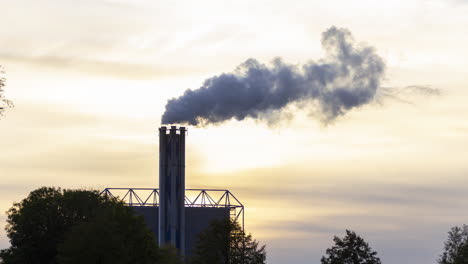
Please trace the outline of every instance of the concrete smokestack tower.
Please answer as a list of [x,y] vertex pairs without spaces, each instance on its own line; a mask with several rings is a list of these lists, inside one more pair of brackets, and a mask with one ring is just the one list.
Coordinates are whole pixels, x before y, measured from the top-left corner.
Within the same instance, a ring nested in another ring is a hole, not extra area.
[[175,247],[179,250],[181,255],[185,255],[185,137],[186,131],[185,127],[181,127],[171,126],[169,132],[164,126],[159,129],[160,144],[159,145],[159,185],[160,196],[159,213],[159,245],[171,245]]

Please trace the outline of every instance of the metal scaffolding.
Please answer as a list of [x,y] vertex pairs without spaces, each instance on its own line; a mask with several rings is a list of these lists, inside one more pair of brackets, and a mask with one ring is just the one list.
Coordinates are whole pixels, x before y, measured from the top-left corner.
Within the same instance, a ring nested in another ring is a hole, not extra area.
[[[185,189],[185,207],[202,207],[225,208],[229,208],[231,220],[239,223],[244,231],[244,206],[229,190],[207,189]],[[149,188],[106,188],[101,193],[101,194],[121,200],[125,202],[127,206],[148,206],[159,207],[159,189]]]

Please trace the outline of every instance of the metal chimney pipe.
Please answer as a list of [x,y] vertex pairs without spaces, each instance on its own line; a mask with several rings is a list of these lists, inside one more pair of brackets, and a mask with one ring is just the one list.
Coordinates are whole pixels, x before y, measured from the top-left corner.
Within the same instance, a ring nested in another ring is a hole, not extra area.
[[176,125],[171,127],[168,134],[165,126],[159,129],[160,142],[159,151],[159,189],[160,193],[159,214],[159,246],[171,245],[177,248],[181,255],[185,255],[185,138],[186,130],[183,126],[177,129]]

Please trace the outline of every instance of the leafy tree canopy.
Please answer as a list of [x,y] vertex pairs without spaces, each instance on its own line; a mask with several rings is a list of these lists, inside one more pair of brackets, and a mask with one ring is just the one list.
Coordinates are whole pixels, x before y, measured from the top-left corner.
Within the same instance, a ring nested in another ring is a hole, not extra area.
[[15,203],[7,212],[8,217],[6,230],[11,243],[11,247],[0,252],[4,264],[29,263],[47,264],[98,263],[159,263],[160,253],[157,248],[154,236],[149,229],[145,226],[143,218],[134,215],[131,208],[125,206],[121,201],[101,195],[96,191],[76,190],[62,190],[58,188],[43,187],[33,191],[23,200],[19,203]]
[[259,243],[253,238],[251,234],[246,235],[240,226],[237,222],[233,222],[228,219],[223,220],[216,220],[212,222],[208,228],[199,235],[198,241],[195,247],[194,254],[192,261],[193,264],[246,264],[262,264],[266,263],[266,252],[265,245],[259,247]]
[[451,228],[451,229],[448,233],[448,238],[444,245],[444,251],[441,255],[438,261],[439,264],[468,264],[468,225],[464,225],[461,227],[456,226]]
[[369,246],[368,243],[354,232],[346,229],[346,235],[343,239],[336,236],[334,238],[335,245],[327,250],[326,251],[327,256],[323,256],[321,260],[321,264],[381,264],[380,260],[377,256],[377,252],[373,251]]

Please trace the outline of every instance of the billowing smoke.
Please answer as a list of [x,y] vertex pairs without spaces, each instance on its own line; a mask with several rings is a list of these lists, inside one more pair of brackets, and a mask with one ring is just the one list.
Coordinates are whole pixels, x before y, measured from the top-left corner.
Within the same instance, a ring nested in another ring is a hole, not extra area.
[[162,124],[186,124],[200,126],[219,123],[232,119],[241,120],[249,118],[274,122],[278,120],[277,116],[290,105],[302,109],[314,109],[315,117],[324,122],[330,122],[354,108],[359,107],[372,101],[379,87],[385,71],[385,64],[372,47],[359,45],[355,43],[350,31],[346,29],[332,27],[322,33],[322,46],[326,53],[326,57],[318,61],[302,65],[295,65],[287,64],[280,59],[276,59],[269,65],[262,64],[254,59],[249,59],[243,63],[232,73],[225,73],[207,79],[198,90],[186,90],[182,96],[169,100],[166,105],[166,110],[162,117]]

